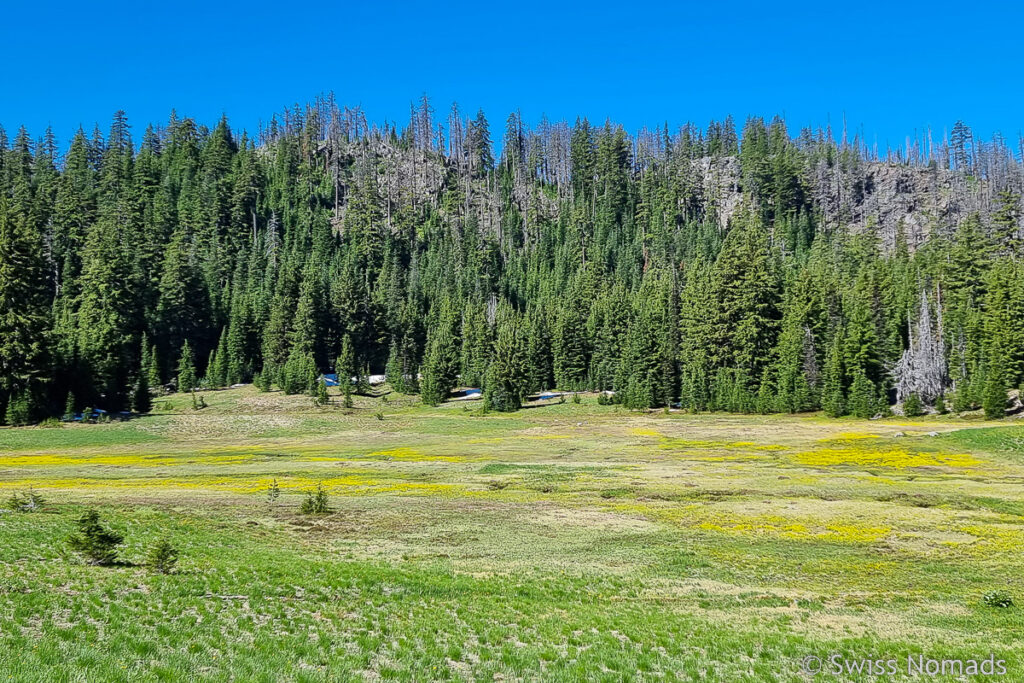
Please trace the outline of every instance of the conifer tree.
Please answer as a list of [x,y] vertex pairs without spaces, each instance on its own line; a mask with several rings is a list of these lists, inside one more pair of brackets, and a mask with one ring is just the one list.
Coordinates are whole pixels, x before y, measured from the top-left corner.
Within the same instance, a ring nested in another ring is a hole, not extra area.
[[456,384],[459,366],[458,343],[455,335],[456,317],[450,301],[446,299],[442,306],[436,322],[428,333],[428,344],[423,365],[423,376],[421,386],[421,397],[424,404],[435,406],[445,401]]
[[193,352],[189,341],[185,340],[181,350],[177,367],[177,389],[179,392],[192,391],[198,384]]
[[586,388],[587,372],[589,361],[588,341],[586,337],[586,323],[588,315],[588,307],[585,302],[583,290],[586,286],[578,279],[570,296],[558,311],[553,338],[553,365],[555,382],[558,387],[565,390],[580,390]]
[[841,334],[837,332],[834,336],[833,341],[827,352],[824,366],[822,390],[822,407],[826,414],[832,417],[838,417],[847,413],[847,407],[844,386],[845,369],[842,338]]
[[151,387],[161,386],[162,382],[157,346],[154,344],[150,346],[150,350],[147,356],[148,361],[146,369],[147,375],[147,384]]
[[148,413],[152,408],[152,398],[150,392],[148,362],[147,356],[150,354],[144,353],[147,345],[145,337],[143,337],[141,347],[143,351],[140,355],[141,359],[137,370],[132,394],[131,409],[137,413]]
[[484,392],[484,400],[487,408],[501,412],[512,412],[519,409],[528,392],[529,380],[526,352],[526,345],[522,337],[522,319],[510,313],[506,318],[499,323],[494,343],[492,360],[488,368]]
[[865,372],[857,370],[854,375],[849,394],[849,408],[851,413],[858,418],[866,419],[875,415],[878,407],[878,399],[876,387],[864,373]]
[[228,379],[228,339],[227,328],[223,328],[219,340],[218,346],[211,355],[211,360],[208,366],[207,373],[207,378],[211,387],[217,388],[226,386]]
[[47,374],[48,312],[46,306],[43,265],[39,248],[39,238],[33,229],[28,214],[28,189],[20,178],[16,184],[16,208],[12,211],[8,209],[6,200],[0,193],[0,406],[20,404],[13,414],[21,421],[27,422],[34,412],[33,395],[38,393]]
[[335,370],[339,385],[344,397],[344,405],[348,408],[352,407],[352,389],[353,379],[356,374],[356,362],[351,337],[346,334],[343,338],[341,352],[335,363]]
[[1005,363],[1000,356],[996,355],[991,359],[987,370],[982,405],[986,419],[999,419],[1005,417],[1006,412],[1007,392]]

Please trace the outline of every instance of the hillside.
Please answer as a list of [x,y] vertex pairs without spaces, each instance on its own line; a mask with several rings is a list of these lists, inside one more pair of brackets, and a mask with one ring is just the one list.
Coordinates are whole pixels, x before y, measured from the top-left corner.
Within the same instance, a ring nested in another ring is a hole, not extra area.
[[1005,414],[1008,391],[1024,383],[1024,265],[1021,235],[1023,167],[1001,138],[979,141],[959,122],[948,141],[932,143],[930,135],[880,156],[857,139],[836,141],[828,129],[789,131],[784,121],[750,118],[739,131],[732,120],[631,134],[615,124],[547,122],[530,129],[515,113],[507,118],[500,146],[483,112],[467,117],[454,106],[444,122],[424,97],[404,126],[371,123],[359,109],[341,109],[330,99],[282,113],[254,137],[233,131],[225,117],[211,129],[176,115],[164,126],[147,128],[137,145],[122,111],[107,135],[78,133],[63,151],[48,132],[37,145],[25,130],[0,145],[0,251],[15,268],[0,271],[0,415],[12,425],[87,409],[146,412],[155,392],[248,383],[314,394],[322,371],[357,378],[374,372],[432,405],[445,401],[456,383],[483,388],[491,410],[514,411],[529,393],[549,388],[602,390],[627,407],[793,413],[816,410],[867,417],[903,408],[965,411],[982,407],[994,418]]

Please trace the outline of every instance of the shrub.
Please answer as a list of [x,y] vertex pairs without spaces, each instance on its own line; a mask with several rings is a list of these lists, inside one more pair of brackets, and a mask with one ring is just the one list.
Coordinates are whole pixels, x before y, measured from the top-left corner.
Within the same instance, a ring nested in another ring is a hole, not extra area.
[[31,421],[31,408],[28,393],[23,391],[12,396],[9,401],[6,412],[5,420],[8,425],[15,426],[21,426],[28,425]]
[[14,492],[8,500],[7,507],[12,511],[25,513],[38,511],[43,507],[44,503],[42,496],[35,492],[30,488],[26,493],[22,494]]
[[924,411],[921,400],[916,393],[910,393],[905,399],[903,405],[903,412],[906,417],[917,417],[922,415]]
[[382,421],[384,420],[384,413],[381,411],[377,411],[375,415],[377,420]]
[[89,564],[102,566],[116,563],[116,548],[123,543],[123,536],[113,531],[107,530],[101,525],[98,512],[90,509],[77,520],[78,534],[69,537],[69,544],[73,550],[84,556]]
[[269,372],[256,372],[253,378],[253,383],[260,392],[267,392],[271,390],[271,377]]
[[178,557],[178,552],[167,539],[162,539],[153,546],[147,556],[147,565],[154,571],[165,574],[169,574],[174,571]]
[[275,477],[268,488],[267,494],[269,503],[275,504],[280,495],[280,489]]
[[573,396],[572,401],[575,404],[581,404],[582,400],[579,394],[574,392]]
[[994,590],[988,592],[983,595],[983,600],[984,604],[990,607],[1003,608],[1008,608],[1013,606],[1013,602],[1012,598],[1007,592],[999,590]]
[[313,396],[313,404],[317,407],[322,407],[329,404],[329,397],[326,383],[322,381],[318,381]]
[[301,514],[324,514],[329,512],[328,496],[322,484],[318,483],[317,488],[315,492],[307,492],[306,497],[301,504],[299,510]]

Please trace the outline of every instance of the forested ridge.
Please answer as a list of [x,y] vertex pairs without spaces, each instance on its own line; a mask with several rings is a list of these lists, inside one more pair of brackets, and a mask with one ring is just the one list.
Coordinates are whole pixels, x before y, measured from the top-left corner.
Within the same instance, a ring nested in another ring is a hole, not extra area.
[[79,131],[62,147],[49,130],[37,140],[22,128],[11,138],[0,129],[0,416],[11,425],[92,408],[149,411],[153,392],[256,382],[261,388],[318,394],[317,375],[336,371],[343,377],[385,372],[392,387],[436,405],[456,386],[482,386],[489,409],[513,410],[539,389],[610,390],[606,399],[638,410],[673,405],[694,411],[884,413],[893,405],[1004,413],[1008,391],[1024,382],[1024,250],[1021,239],[1024,168],[1004,139],[978,140],[962,122],[934,141],[930,132],[881,154],[858,137],[825,129],[789,131],[783,119],[726,121],[629,133],[613,123],[542,122],[530,129],[515,112],[494,132],[483,113],[436,112],[425,97],[411,108],[409,122],[372,124],[359,109],[339,108],[331,97],[278,114],[253,137],[233,131],[225,117],[211,128],[177,115],[137,136],[121,111],[106,133]]

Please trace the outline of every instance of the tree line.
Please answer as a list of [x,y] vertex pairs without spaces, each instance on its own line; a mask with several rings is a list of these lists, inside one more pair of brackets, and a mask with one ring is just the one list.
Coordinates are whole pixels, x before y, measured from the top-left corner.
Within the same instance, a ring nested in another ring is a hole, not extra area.
[[[455,105],[442,126],[426,97],[412,106],[409,124],[370,124],[361,111],[338,107],[331,97],[278,114],[254,137],[233,131],[225,117],[210,128],[174,113],[163,126],[148,126],[136,143],[125,113],[117,112],[107,133],[78,131],[63,150],[50,130],[36,140],[22,127],[11,140],[0,128],[0,416],[11,425],[91,408],[149,411],[153,391],[254,383],[264,389],[317,393],[319,374],[335,370],[343,380],[383,372],[394,389],[440,404],[456,386],[482,387],[489,408],[514,411],[529,394],[546,389],[605,391],[604,399],[637,409],[677,406],[694,411],[884,413],[894,404],[1003,413],[1008,390],[1024,383],[1024,265],[1021,238],[1021,164],[1001,138],[979,142],[959,122],[950,141],[877,155],[857,140],[835,140],[828,129],[790,134],[783,119],[749,118],[738,132],[733,120],[629,134],[619,125],[544,121],[530,129],[516,112],[508,117],[497,154],[486,115],[464,116]],[[889,234],[871,220],[855,231],[843,219],[825,220],[827,203],[843,206],[847,178],[871,164],[910,165],[950,174],[985,197],[984,209],[957,218],[951,230],[936,224],[922,243],[909,244],[901,225]]]

